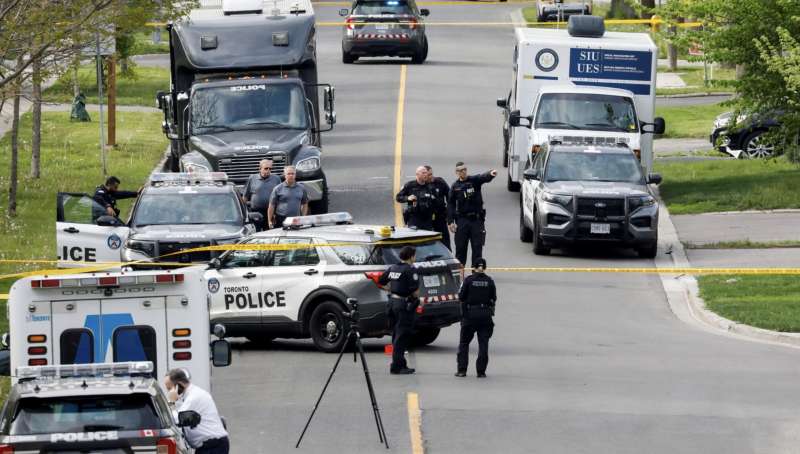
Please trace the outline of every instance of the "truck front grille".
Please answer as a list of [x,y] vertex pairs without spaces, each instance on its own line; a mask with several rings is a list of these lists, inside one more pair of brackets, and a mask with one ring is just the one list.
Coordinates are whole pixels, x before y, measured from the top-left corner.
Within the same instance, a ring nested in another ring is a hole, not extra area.
[[241,154],[233,157],[220,159],[219,170],[226,173],[229,180],[237,184],[244,184],[249,176],[258,172],[260,161],[264,159],[272,159],[273,162],[272,175],[283,176],[283,170],[286,165],[286,154],[281,152],[253,152],[251,153]]
[[588,216],[596,218],[617,217],[625,217],[625,198],[577,198],[577,216]]

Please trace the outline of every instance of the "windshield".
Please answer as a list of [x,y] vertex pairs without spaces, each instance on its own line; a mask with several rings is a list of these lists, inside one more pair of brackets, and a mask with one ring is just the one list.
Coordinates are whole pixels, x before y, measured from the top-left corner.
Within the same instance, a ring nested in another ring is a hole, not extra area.
[[234,195],[230,193],[208,194],[199,194],[195,192],[185,193],[161,194],[144,194],[140,199],[136,207],[131,223],[132,228],[148,225],[210,224],[226,224],[239,225],[243,222],[239,204]]
[[161,428],[162,424],[153,406],[152,398],[145,394],[132,394],[121,396],[95,396],[44,398],[28,398],[20,400],[16,414],[10,425],[10,435],[23,435],[65,432],[74,432],[132,430]]
[[638,162],[632,153],[602,153],[580,152],[556,152],[551,154],[546,165],[545,178],[547,182],[562,181],[595,181],[622,182],[643,184],[642,172]]
[[191,104],[191,125],[195,134],[203,134],[221,130],[235,130],[279,128],[307,129],[306,101],[303,90],[298,85],[285,83],[269,84],[256,84],[203,88],[195,90]]
[[603,130],[632,133],[638,131],[638,124],[632,99],[627,97],[595,94],[556,93],[542,95],[536,116],[535,128],[548,129]]
[[[332,246],[332,248],[342,262],[348,265],[380,265],[384,264],[388,265],[400,263],[399,252],[405,245],[401,244],[383,245],[377,244],[377,245],[365,243],[366,244],[349,244]],[[420,262],[438,260],[448,260],[453,258],[451,253],[439,240],[433,240],[429,242],[410,244],[416,248],[416,262]]]
[[352,15],[413,15],[413,12],[410,6],[406,2],[392,1],[376,1],[372,2],[359,2],[353,10]]

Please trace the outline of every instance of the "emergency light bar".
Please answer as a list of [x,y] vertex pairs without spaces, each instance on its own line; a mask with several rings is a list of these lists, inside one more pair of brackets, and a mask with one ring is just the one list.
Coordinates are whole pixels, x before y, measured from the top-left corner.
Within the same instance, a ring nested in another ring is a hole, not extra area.
[[151,275],[115,276],[102,276],[94,277],[78,278],[53,278],[37,279],[31,280],[31,288],[37,289],[42,288],[94,287],[117,287],[123,285],[150,284],[161,284],[182,283],[184,280],[184,274],[173,274],[169,272]]
[[353,224],[353,217],[347,212],[337,212],[335,213],[331,213],[316,215],[289,217],[284,220],[283,224],[283,228],[288,229],[297,229],[305,227],[321,226],[326,225]]
[[150,177],[151,186],[172,184],[174,185],[183,184],[214,183],[228,183],[228,175],[224,172],[194,172],[192,173],[153,173]]
[[151,376],[154,370],[153,363],[148,361],[140,361],[138,362],[100,363],[41,366],[22,366],[16,368],[16,377],[20,380],[28,380],[42,378],[94,377],[119,376]]

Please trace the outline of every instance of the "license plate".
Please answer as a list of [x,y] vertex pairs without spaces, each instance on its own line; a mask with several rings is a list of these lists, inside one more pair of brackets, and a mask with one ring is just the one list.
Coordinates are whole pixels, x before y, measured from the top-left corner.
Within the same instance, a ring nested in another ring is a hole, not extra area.
[[389,26],[386,24],[375,24],[375,30],[380,31],[388,30]]
[[610,234],[611,229],[610,228],[610,224],[604,223],[591,223],[590,228],[590,233],[593,234]]
[[438,275],[423,275],[423,285],[426,287],[437,287],[441,285],[441,281]]

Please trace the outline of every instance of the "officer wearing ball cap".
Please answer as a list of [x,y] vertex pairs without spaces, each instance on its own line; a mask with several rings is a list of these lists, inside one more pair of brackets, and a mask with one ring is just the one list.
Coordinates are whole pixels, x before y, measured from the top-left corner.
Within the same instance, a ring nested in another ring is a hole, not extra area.
[[409,344],[414,330],[415,316],[416,309],[419,304],[419,278],[416,270],[413,266],[416,258],[416,251],[414,247],[406,246],[399,251],[399,256],[402,262],[391,266],[380,276],[378,282],[381,287],[388,287],[389,295],[387,313],[390,325],[393,330],[393,350],[390,374],[413,374],[416,369],[409,368],[404,356],[405,351]]
[[473,338],[477,333],[479,351],[476,363],[477,378],[485,378],[488,361],[488,344],[493,332],[494,324],[492,319],[494,315],[496,298],[496,288],[493,279],[485,273],[486,263],[485,258],[479,258],[471,275],[466,278],[462,284],[459,294],[462,310],[461,330],[457,358],[457,368],[456,377],[465,377],[468,367],[469,346]]

